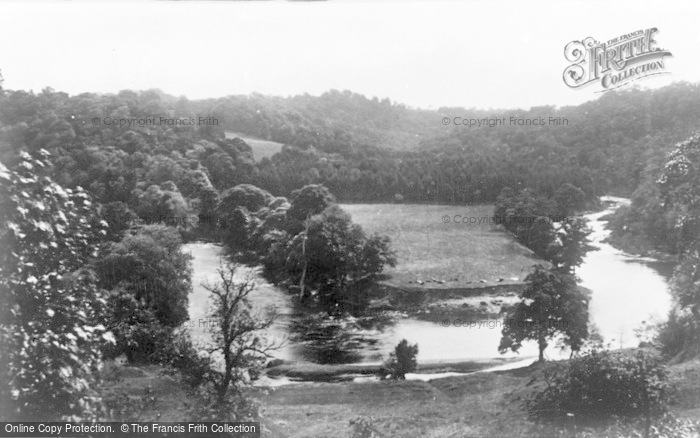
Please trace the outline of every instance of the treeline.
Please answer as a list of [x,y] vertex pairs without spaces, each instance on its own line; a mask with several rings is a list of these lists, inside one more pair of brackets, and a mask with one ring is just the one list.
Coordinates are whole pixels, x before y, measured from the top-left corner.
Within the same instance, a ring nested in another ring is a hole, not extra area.
[[[202,187],[211,187],[220,192],[241,183],[253,184],[277,196],[290,196],[292,191],[309,184],[323,184],[342,202],[404,202],[456,204],[494,202],[504,187],[531,188],[551,198],[564,183],[580,188],[589,201],[602,194],[630,195],[643,181],[651,164],[660,162],[671,144],[687,137],[698,125],[700,118],[700,90],[697,84],[679,83],[657,90],[629,90],[606,94],[595,101],[573,107],[540,107],[529,110],[485,111],[441,107],[438,111],[416,110],[384,100],[370,99],[353,93],[332,91],[319,96],[271,97],[257,94],[195,101],[169,96],[155,89],[142,92],[123,91],[113,95],[84,94],[73,96],[47,89],[37,94],[5,90],[0,97],[0,161],[8,165],[19,162],[18,152],[46,149],[55,157],[56,181],[69,187],[83,186],[96,195],[101,203],[123,202],[136,211],[138,202],[135,190],[147,192],[152,185],[159,185],[172,181],[186,202],[202,197]],[[103,123],[105,119],[160,117],[215,117],[219,125],[147,125],[116,126]],[[240,140],[223,140],[226,131],[285,143],[282,152],[255,163],[249,146]],[[506,125],[474,127],[443,126],[441,117],[460,118],[505,117]],[[510,117],[529,119],[560,117],[568,119],[568,126],[532,126],[510,125]]]
[[670,313],[668,322],[664,325],[660,335],[666,354],[684,357],[694,357],[700,354],[700,334],[698,321],[700,313],[700,230],[700,134],[695,134],[684,141],[677,143],[661,164],[653,163],[645,181],[635,193],[630,207],[621,207],[610,221],[613,242],[631,251],[644,252],[655,250],[673,254],[677,263],[670,283],[675,305]]

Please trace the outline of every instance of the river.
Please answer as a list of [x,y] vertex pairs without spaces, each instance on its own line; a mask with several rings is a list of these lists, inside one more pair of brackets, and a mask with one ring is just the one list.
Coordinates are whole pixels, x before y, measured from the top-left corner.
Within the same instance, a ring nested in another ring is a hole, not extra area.
[[[497,350],[501,335],[500,321],[494,320],[475,328],[449,326],[408,317],[389,317],[377,324],[351,319],[341,321],[329,330],[310,329],[295,311],[290,295],[256,275],[257,288],[250,299],[259,310],[273,306],[280,315],[267,333],[268,338],[279,340],[286,338],[286,345],[275,353],[276,357],[287,360],[326,363],[376,363],[385,360],[398,342],[404,338],[419,345],[419,362],[436,362],[519,356],[513,353],[500,355]],[[638,330],[646,324],[664,320],[671,305],[666,278],[661,274],[653,260],[628,255],[603,242],[609,233],[600,219],[628,201],[622,198],[605,197],[601,199],[608,206],[604,211],[588,214],[592,243],[599,250],[589,252],[577,273],[583,286],[593,291],[590,306],[591,321],[610,348],[625,348],[637,346],[641,338]],[[216,283],[221,248],[217,244],[196,242],[184,245],[184,250],[193,254],[193,291],[189,303],[190,324],[194,340],[207,342],[206,321],[208,293],[201,283]],[[534,357],[538,353],[535,343],[525,343],[520,352],[519,357]],[[552,346],[546,350],[547,359],[556,359],[569,356],[566,352]]]

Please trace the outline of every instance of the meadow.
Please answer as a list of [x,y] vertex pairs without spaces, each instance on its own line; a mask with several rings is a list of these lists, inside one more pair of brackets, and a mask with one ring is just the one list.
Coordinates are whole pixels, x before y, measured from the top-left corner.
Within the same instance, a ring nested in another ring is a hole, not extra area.
[[253,156],[256,162],[260,161],[264,158],[269,158],[281,151],[283,144],[277,142],[259,139],[238,133],[230,132],[225,132],[226,138],[240,138],[250,145],[253,151]]
[[387,277],[384,282],[392,286],[403,288],[449,289],[474,288],[500,284],[521,283],[536,263],[546,263],[533,256],[531,251],[521,245],[498,225],[490,223],[489,219],[493,212],[493,205],[458,206],[402,204],[342,204],[342,208],[351,214],[353,221],[361,225],[368,234],[377,233],[389,236],[397,253],[398,262],[396,267],[384,270]]

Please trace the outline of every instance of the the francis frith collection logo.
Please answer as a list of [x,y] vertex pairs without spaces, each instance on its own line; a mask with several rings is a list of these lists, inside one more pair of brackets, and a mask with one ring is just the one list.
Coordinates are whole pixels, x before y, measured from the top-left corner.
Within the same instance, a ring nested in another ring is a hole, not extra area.
[[672,56],[671,52],[659,47],[653,35],[658,31],[657,27],[635,31],[604,42],[600,42],[591,37],[586,38],[581,41],[573,41],[565,46],[565,57],[571,64],[564,71],[563,78],[566,85],[572,88],[578,88],[599,82],[603,89],[601,92],[612,90],[623,86],[640,79],[662,74],[668,74],[663,57]]

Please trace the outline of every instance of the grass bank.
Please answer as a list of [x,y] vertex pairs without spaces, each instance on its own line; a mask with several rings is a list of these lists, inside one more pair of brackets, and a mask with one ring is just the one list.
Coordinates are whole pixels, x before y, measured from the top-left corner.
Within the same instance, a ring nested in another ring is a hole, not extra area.
[[[441,378],[428,381],[377,381],[330,383],[310,382],[257,390],[257,397],[261,405],[266,438],[350,437],[350,421],[359,417],[369,420],[382,437],[514,437],[569,436],[561,433],[564,425],[538,425],[530,421],[524,408],[524,402],[532,392],[540,390],[543,384],[543,374],[554,363],[545,363],[519,369]],[[139,413],[139,421],[199,421],[188,416],[194,402],[187,393],[187,387],[179,382],[176,375],[156,366],[128,367],[115,366],[105,373],[109,378],[104,384],[106,390],[124,393],[137,405],[147,387],[153,402],[143,406]],[[700,360],[669,366],[670,379],[677,389],[671,408],[674,414],[680,418],[695,420],[700,419]]]

